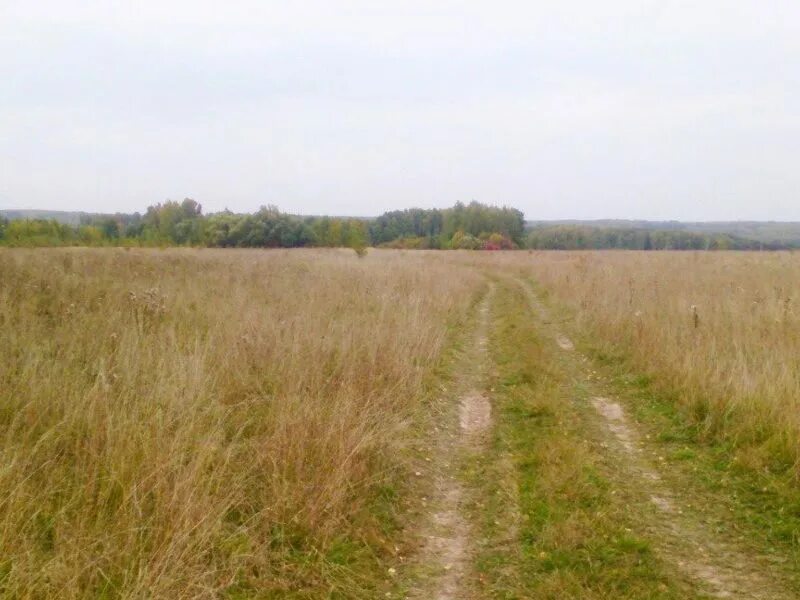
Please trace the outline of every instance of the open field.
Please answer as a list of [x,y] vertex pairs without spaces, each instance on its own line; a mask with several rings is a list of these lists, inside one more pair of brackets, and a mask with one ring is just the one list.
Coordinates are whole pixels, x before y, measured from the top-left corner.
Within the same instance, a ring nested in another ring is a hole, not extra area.
[[789,470],[794,478],[800,475],[800,317],[800,255],[793,253],[547,253],[532,255],[530,263],[533,277],[558,303],[569,308],[568,317],[610,354],[627,353],[643,375],[653,375],[661,386],[674,391],[687,419],[697,423],[708,436],[724,437],[742,449],[738,459],[757,469]]
[[0,249],[0,596],[11,598],[682,598],[791,598],[800,590],[798,461],[800,374],[799,256],[790,253],[458,252],[372,250],[362,259],[350,250]]

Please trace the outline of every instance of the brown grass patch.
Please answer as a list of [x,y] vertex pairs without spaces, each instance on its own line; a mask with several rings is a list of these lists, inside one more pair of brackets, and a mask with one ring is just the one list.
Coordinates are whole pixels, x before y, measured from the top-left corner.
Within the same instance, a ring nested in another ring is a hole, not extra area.
[[217,597],[255,590],[279,595],[337,591],[353,597],[370,595],[369,569],[351,573],[347,565],[364,554],[369,561],[387,545],[385,526],[372,507],[397,485],[403,473],[402,451],[411,421],[452,325],[463,320],[481,280],[475,271],[422,254],[404,255],[374,250],[360,260],[351,251],[73,250],[7,250],[0,252],[0,541],[0,589],[9,597]]

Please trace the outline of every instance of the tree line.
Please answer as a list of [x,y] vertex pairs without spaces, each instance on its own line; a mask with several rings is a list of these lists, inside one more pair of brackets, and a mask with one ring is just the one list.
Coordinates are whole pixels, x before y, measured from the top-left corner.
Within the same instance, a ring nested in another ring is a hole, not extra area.
[[200,204],[188,198],[180,202],[168,201],[150,206],[145,213],[102,215],[82,214],[78,226],[42,219],[0,220],[0,245],[22,246],[109,245],[240,247],[301,247],[310,246],[362,248],[369,246],[424,248],[504,249],[524,246],[524,215],[516,209],[489,206],[474,202],[467,205],[460,203],[449,209],[413,209],[389,212],[375,219],[317,216],[301,217],[284,213],[272,206],[263,207],[254,213],[240,214],[226,211],[204,215]]
[[254,213],[239,214],[228,211],[206,214],[195,200],[187,198],[180,202],[168,201],[150,206],[144,214],[81,214],[78,225],[65,224],[54,219],[0,219],[0,246],[44,246],[93,245],[244,247],[347,247],[361,249],[370,246],[413,249],[476,249],[495,250],[521,248],[571,250],[625,249],[634,250],[731,250],[780,249],[788,246],[776,243],[768,244],[722,232],[691,232],[674,228],[656,229],[625,227],[573,225],[536,225],[527,232],[523,213],[515,208],[490,206],[476,202],[458,203],[447,209],[412,209],[389,211],[376,218],[355,218],[320,216],[297,216],[285,213],[272,206],[263,207]]

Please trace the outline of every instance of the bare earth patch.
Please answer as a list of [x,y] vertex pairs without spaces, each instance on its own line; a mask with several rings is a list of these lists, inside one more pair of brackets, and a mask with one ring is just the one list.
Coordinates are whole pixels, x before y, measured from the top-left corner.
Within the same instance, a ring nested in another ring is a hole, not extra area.
[[478,392],[474,392],[462,398],[460,406],[460,424],[462,431],[468,434],[473,434],[487,430],[491,423],[491,407],[489,402],[484,394]]
[[574,350],[574,345],[572,341],[568,337],[561,333],[556,334],[556,341],[559,346],[562,350],[569,351]]

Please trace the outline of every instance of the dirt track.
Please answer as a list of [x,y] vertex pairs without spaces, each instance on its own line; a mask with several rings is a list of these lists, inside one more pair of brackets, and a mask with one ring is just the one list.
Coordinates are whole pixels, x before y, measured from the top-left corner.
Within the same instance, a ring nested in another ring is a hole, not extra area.
[[[642,505],[649,502],[650,510],[634,510],[661,557],[694,581],[699,589],[713,597],[764,600],[787,600],[795,597],[771,566],[767,557],[755,555],[730,534],[711,530],[704,522],[704,518],[692,508],[694,498],[686,496],[686,491],[668,485],[662,471],[670,466],[650,457],[645,439],[620,403],[611,398],[594,396],[591,400],[594,433],[602,438],[601,446],[607,449],[608,457],[616,466],[616,483],[621,492],[638,499]],[[575,350],[574,344],[555,323],[529,286],[521,282],[531,307],[553,340],[563,352],[564,364],[577,376],[585,371],[580,366],[591,362]]]

